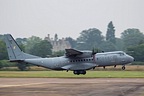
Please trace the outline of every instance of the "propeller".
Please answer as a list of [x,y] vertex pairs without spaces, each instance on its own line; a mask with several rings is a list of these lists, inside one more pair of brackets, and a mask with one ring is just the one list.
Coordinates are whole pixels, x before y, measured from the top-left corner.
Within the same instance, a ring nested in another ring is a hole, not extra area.
[[98,49],[96,49],[96,51],[94,47],[92,50],[92,56],[96,54],[97,52],[98,54]]

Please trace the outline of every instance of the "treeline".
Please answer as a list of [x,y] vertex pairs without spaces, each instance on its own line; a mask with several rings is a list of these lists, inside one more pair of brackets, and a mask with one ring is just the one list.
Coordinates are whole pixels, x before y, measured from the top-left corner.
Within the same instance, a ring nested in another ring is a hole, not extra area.
[[[106,36],[104,36],[102,35],[102,31],[96,28],[92,28],[85,30],[83,30],[80,34],[80,35],[76,40],[70,37],[66,37],[66,40],[69,41],[72,47],[73,48],[81,50],[92,50],[94,49],[98,51],[98,52],[105,51],[103,52],[111,51],[115,51],[119,50],[124,51],[131,55],[135,58],[135,60],[139,62],[143,62],[144,60],[144,34],[138,29],[134,28],[130,28],[123,31],[120,38],[116,38],[115,33],[116,28],[115,27],[113,24],[112,20],[111,22],[108,23],[107,29]],[[23,51],[31,54],[43,57],[45,57],[60,56],[64,54],[64,51],[54,52],[52,54],[52,45],[47,41],[42,39],[42,38],[34,36],[32,36],[28,38],[16,38],[17,43],[18,43]],[[2,61],[5,60],[9,59],[8,58],[6,47],[4,42],[3,41],[4,38],[3,35],[0,35],[0,60],[2,60],[0,63],[0,68],[4,65]],[[20,64],[15,64],[18,66],[20,66]],[[58,35],[56,35],[57,37],[58,40]]]

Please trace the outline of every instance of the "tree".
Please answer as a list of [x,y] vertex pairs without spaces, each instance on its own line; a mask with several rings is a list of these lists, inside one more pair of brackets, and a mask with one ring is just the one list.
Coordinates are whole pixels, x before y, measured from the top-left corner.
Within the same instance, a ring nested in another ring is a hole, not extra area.
[[130,55],[134,57],[136,61],[140,61],[144,62],[144,54],[143,56],[144,52],[144,44],[139,44],[141,45],[134,46],[127,48],[127,50],[130,54]]
[[0,40],[4,40],[4,36],[0,34]]
[[115,45],[117,50],[123,50],[124,46],[124,43],[122,39],[120,38],[116,38],[116,42]]
[[7,59],[8,59],[8,56],[5,43],[1,40],[0,41],[0,60]]
[[99,30],[95,28],[90,28],[92,29],[85,30],[80,33],[81,34],[77,39],[77,44],[78,42],[77,47],[79,49],[92,50],[92,49],[97,47],[104,41],[104,37],[102,36],[102,32]]
[[73,49],[74,48],[76,47],[76,40],[72,39],[74,38],[68,37],[67,36],[66,41],[68,41]]
[[112,20],[108,25],[106,36],[106,40],[113,43],[114,45],[116,43],[115,36],[115,28],[114,30],[115,27],[113,25]]
[[136,46],[140,44],[144,41],[144,36],[142,32],[141,33],[139,29],[133,29],[135,28],[131,29],[128,29],[121,33],[121,37],[123,40],[125,49],[129,47]]
[[64,49],[63,51],[61,50],[59,50],[61,51],[53,52],[52,57],[56,57],[63,56],[65,53]]
[[2,69],[4,67],[3,62],[2,64],[0,60],[0,69]]
[[42,40],[41,42],[37,43],[32,47],[30,51],[31,53],[31,54],[42,57],[45,57],[52,54],[52,47],[51,43],[46,40]]
[[17,41],[18,45],[21,45],[26,44],[27,40],[27,38],[16,38],[16,43]]
[[100,43],[99,49],[105,52],[114,51],[116,51],[117,48],[116,47],[112,42],[108,41],[104,41],[101,45]]
[[16,41],[19,46],[22,50],[23,51],[25,52],[25,46],[27,42],[27,38],[16,38]]
[[32,37],[27,38],[25,46],[25,52],[27,53],[31,53],[31,49],[32,49],[34,45],[42,41],[42,39],[38,37],[34,36],[30,36]]

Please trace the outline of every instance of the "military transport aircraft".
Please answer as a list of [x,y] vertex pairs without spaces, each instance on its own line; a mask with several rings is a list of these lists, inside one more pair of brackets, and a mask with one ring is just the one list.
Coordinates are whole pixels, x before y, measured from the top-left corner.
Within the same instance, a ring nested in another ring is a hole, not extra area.
[[22,51],[16,42],[10,34],[5,34],[4,37],[5,37],[5,41],[7,48],[9,58],[11,62],[23,62],[33,64],[35,65],[44,67],[55,70],[65,70],[69,71],[69,70],[73,71],[73,73],[77,75],[82,74],[86,74],[86,70],[93,69],[96,67],[104,67],[105,69],[105,66],[112,66],[116,67],[116,65],[122,65],[122,69],[124,70],[125,69],[125,65],[132,62],[134,59],[133,57],[129,55],[122,51],[118,51],[108,52],[98,53],[91,51],[81,51],[74,49],[65,49],[66,52],[64,56],[51,58],[44,58],[25,53]]

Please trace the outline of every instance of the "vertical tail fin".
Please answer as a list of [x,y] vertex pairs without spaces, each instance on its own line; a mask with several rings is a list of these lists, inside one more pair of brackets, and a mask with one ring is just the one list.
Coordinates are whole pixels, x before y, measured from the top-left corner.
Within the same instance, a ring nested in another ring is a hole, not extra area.
[[24,53],[22,51],[14,39],[10,34],[6,34],[4,35],[5,39],[5,42],[7,47],[8,55],[10,60],[16,60],[24,58],[23,57],[22,53]]
[[8,54],[10,61],[17,61],[27,59],[34,58],[38,58],[38,56],[36,56],[24,53],[20,48],[16,41],[14,39],[10,34],[5,34],[4,37],[5,37],[5,41],[8,53]]

